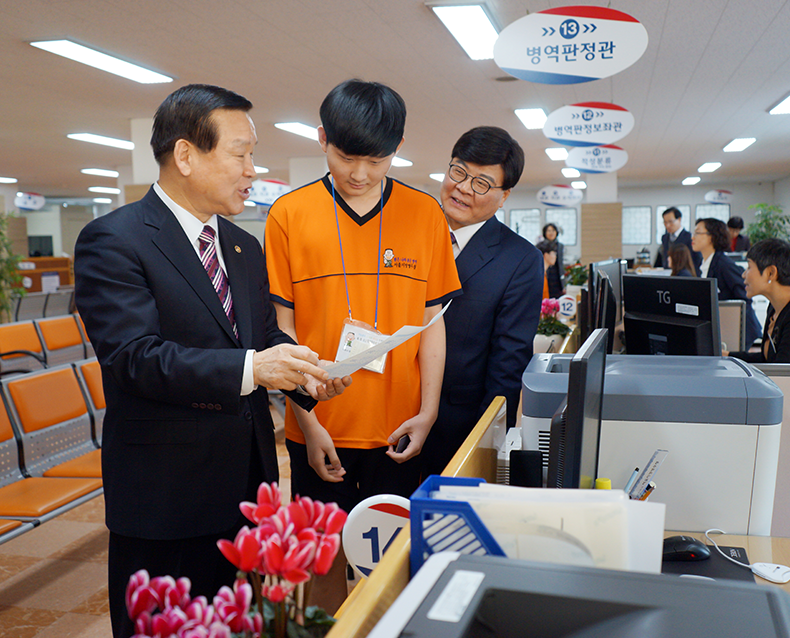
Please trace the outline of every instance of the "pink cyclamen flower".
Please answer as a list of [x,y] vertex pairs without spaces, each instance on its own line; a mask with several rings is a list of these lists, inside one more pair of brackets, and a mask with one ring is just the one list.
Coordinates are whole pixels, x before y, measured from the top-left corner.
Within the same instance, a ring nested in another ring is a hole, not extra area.
[[[304,559],[304,553],[300,553],[300,544],[295,536],[291,536],[284,540],[279,535],[273,534],[265,542],[262,565],[264,572],[268,575],[281,577],[296,584],[309,580],[310,576],[309,572],[300,565]],[[305,545],[308,546],[310,542],[308,540]]]
[[278,511],[282,505],[282,497],[276,481],[270,484],[264,482],[259,486],[257,494],[257,503],[243,502],[240,505],[240,510],[244,516],[256,524],[260,524],[262,520],[272,515]]
[[189,593],[191,588],[191,581],[187,578],[183,577],[176,580],[172,576],[154,577],[150,583],[150,587],[156,595],[157,602],[160,609],[164,610],[170,607],[179,607],[183,609],[189,605],[190,601]]
[[226,586],[222,587],[214,598],[214,607],[219,618],[225,624],[234,632],[253,631],[253,621],[249,614],[253,593],[251,585],[243,580],[236,580],[233,590]]
[[311,570],[316,575],[323,575],[327,574],[332,565],[334,559],[338,552],[340,545],[340,538],[339,534],[325,535],[319,543]]
[[145,570],[140,570],[131,576],[126,591],[126,606],[130,619],[135,620],[143,613],[147,612],[151,612],[156,608],[157,604],[156,593],[150,588],[149,573]]
[[263,596],[273,603],[279,603],[285,600],[295,587],[294,585],[287,583],[284,583],[272,586],[263,586],[262,591]]
[[217,540],[217,546],[225,557],[235,566],[240,570],[247,573],[257,569],[260,565],[261,559],[262,545],[256,530],[251,531],[247,526],[243,526],[238,532],[234,542],[223,539]]
[[167,638],[177,634],[180,629],[187,623],[188,619],[184,610],[178,607],[171,607],[153,616],[151,622],[152,636],[156,637]]

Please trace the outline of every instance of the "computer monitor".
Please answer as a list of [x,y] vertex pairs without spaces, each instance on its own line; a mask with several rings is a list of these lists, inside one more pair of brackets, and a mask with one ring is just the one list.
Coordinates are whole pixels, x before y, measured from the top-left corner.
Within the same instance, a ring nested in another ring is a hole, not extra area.
[[605,273],[609,278],[617,305],[615,313],[616,321],[622,317],[622,276],[626,272],[627,262],[623,259],[610,259],[589,264],[588,286],[594,300],[597,298],[596,281],[596,274],[599,272]]
[[623,275],[623,293],[626,301],[624,319],[626,354],[689,355],[721,356],[721,342],[716,279],[710,278]]
[[549,455],[547,471],[547,487],[558,488],[593,488],[597,472],[602,402],[604,393],[604,374],[606,362],[607,329],[596,329],[584,343],[570,362],[568,382],[568,394],[552,419],[550,432]]
[[609,340],[608,338],[607,354],[612,354],[617,314],[617,302],[614,293],[612,284],[607,274],[603,271],[599,271],[596,275],[596,287],[597,297],[595,301],[595,320],[592,327],[595,329],[604,328],[608,330]]

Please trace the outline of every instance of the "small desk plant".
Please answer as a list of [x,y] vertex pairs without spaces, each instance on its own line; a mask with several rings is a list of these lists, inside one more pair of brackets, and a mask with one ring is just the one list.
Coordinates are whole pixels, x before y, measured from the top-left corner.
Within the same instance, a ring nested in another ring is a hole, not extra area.
[[325,504],[303,496],[284,506],[277,483],[262,483],[258,490],[256,503],[242,502],[239,509],[255,526],[251,529],[247,526],[242,527],[234,541],[220,540],[217,544],[221,552],[239,571],[233,588],[222,586],[210,605],[204,596],[190,598],[190,579],[167,576],[151,578],[144,569],[131,576],[126,593],[127,610],[135,625],[135,638],[318,638],[327,634],[335,620],[318,607],[306,607],[312,575],[326,575],[340,547],[340,532],[348,515],[334,503]]

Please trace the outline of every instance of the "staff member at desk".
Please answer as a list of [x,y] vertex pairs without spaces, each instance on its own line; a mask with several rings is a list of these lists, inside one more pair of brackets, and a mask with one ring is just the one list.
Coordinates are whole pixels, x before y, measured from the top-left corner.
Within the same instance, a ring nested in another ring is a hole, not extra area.
[[790,363],[790,292],[790,243],[777,239],[766,239],[755,244],[747,253],[747,269],[743,274],[747,296],[751,298],[757,295],[763,295],[771,302],[767,312],[761,352],[730,352],[729,355],[752,363]]
[[746,318],[746,343],[750,345],[760,336],[760,326],[745,290],[742,270],[725,254],[729,249],[729,237],[726,225],[723,221],[713,218],[704,218],[697,221],[692,239],[692,249],[701,253],[703,261],[699,270],[701,278],[717,278],[718,300],[735,300],[739,299],[747,301]]

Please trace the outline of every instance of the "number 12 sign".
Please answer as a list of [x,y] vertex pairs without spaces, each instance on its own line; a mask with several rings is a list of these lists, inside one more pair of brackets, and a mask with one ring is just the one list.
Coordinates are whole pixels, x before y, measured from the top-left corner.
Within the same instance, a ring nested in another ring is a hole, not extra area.
[[544,84],[569,84],[582,83],[612,76],[629,67],[642,57],[647,47],[648,35],[643,25],[630,15],[610,8],[587,6],[569,6],[545,10],[528,15],[510,24],[500,34],[494,46],[494,60],[502,70],[520,79]]

